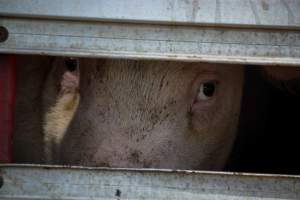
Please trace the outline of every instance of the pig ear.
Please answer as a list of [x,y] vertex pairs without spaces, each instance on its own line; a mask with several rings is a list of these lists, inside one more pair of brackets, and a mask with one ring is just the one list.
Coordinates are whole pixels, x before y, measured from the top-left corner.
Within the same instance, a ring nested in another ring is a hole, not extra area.
[[79,59],[69,58],[65,60],[65,67],[61,81],[60,94],[61,95],[63,95],[69,93],[75,93],[79,91],[80,78]]
[[300,95],[300,69],[295,67],[288,67],[280,66],[282,67],[274,66],[264,66],[263,68],[263,72],[266,79],[270,81],[274,86],[282,90],[287,91],[291,93],[296,95]]

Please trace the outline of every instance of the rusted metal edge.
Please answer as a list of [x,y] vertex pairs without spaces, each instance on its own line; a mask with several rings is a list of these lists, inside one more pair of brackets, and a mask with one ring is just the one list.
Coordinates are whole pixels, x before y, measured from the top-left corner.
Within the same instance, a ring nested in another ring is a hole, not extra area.
[[53,16],[49,15],[49,16],[40,15],[26,14],[18,14],[4,13],[0,13],[0,17],[8,17],[18,19],[23,18],[21,19],[36,20],[57,20],[68,21],[72,22],[87,21],[101,23],[128,23],[132,24],[161,25],[186,26],[204,27],[221,28],[231,28],[248,29],[271,30],[279,30],[300,31],[300,25],[272,25],[250,24],[243,24],[225,23],[227,22],[219,23],[215,23],[203,22],[199,23],[186,21],[178,21],[174,22],[170,21],[141,20],[133,19],[117,19],[109,18],[105,19],[93,18],[86,17],[86,18],[79,17]]
[[60,56],[76,57],[95,58],[101,58],[122,59],[145,60],[184,61],[182,62],[198,62],[217,63],[232,64],[255,65],[266,65],[277,66],[300,67],[300,58],[285,58],[275,57],[269,58],[257,57],[225,56],[221,56],[199,55],[194,55],[188,54],[184,55],[164,54],[149,54],[140,53],[142,54],[134,53],[135,54],[124,52],[103,52],[97,51],[93,52],[83,51],[70,51],[60,50],[62,51],[55,50],[55,51],[48,49],[49,50],[27,49],[10,49],[0,48],[0,53],[7,54],[37,55]]
[[248,199],[252,200],[287,199],[300,199],[300,176],[258,174],[222,172],[193,171],[187,170],[149,169],[119,169],[64,166],[34,165],[0,165],[0,172],[3,179],[3,185],[0,189],[0,199],[10,200],[25,199],[66,199],[70,200],[87,199],[159,199],[172,199],[179,200],[184,199],[227,200]]
[[0,163],[0,169],[3,168],[19,168],[28,169],[32,168],[34,169],[57,170],[63,169],[72,170],[89,170],[93,171],[95,170],[106,171],[110,171],[115,172],[113,171],[126,172],[146,172],[153,173],[151,172],[158,173],[165,173],[188,174],[195,174],[218,175],[231,176],[252,177],[259,177],[266,178],[271,177],[299,179],[300,182],[300,175],[277,174],[256,173],[240,172],[218,171],[212,171],[194,170],[190,170],[168,169],[146,168],[120,168],[98,167],[94,167],[66,165],[58,165],[36,164],[16,164],[14,163],[10,164],[6,164]]

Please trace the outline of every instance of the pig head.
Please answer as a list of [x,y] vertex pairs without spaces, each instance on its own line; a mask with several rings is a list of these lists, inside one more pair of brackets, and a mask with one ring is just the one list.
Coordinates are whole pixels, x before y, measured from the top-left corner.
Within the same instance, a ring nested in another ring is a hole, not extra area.
[[[51,150],[54,155],[53,163],[90,166],[150,168],[197,169],[219,170],[223,167],[232,147],[238,123],[243,84],[244,69],[240,66],[215,64],[156,61],[113,60],[107,59],[79,59],[80,75],[79,91],[80,99],[78,106],[74,107],[74,112],[70,121],[66,123],[65,131],[56,145]],[[43,153],[36,153],[43,144],[44,132],[42,126],[48,123],[44,117],[55,104],[61,89],[61,82],[67,70],[64,64],[64,58],[56,58],[52,61],[41,61],[35,64],[48,63],[47,66],[31,69],[28,73],[38,74],[45,79],[28,82],[19,85],[19,92],[24,95],[28,89],[32,88],[37,91],[26,93],[35,104],[34,108],[24,107],[31,101],[26,99],[17,100],[16,111],[15,148],[16,162],[31,162],[30,155],[35,153],[35,160],[43,160]],[[25,109],[26,118],[21,116],[20,108]],[[17,69],[26,70],[19,61]],[[35,117],[29,117],[30,112]],[[22,132],[25,128],[26,133]]]

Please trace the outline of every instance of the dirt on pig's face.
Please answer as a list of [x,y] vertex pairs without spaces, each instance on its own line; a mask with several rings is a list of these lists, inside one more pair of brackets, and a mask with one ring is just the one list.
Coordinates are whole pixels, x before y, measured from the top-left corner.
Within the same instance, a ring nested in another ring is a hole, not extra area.
[[78,109],[65,135],[60,152],[60,159],[62,164],[91,166],[149,168],[196,169],[222,169],[233,143],[238,122],[243,84],[243,68],[239,66],[196,63],[186,63],[154,61],[102,60],[82,59],[80,63],[80,94],[81,98]]

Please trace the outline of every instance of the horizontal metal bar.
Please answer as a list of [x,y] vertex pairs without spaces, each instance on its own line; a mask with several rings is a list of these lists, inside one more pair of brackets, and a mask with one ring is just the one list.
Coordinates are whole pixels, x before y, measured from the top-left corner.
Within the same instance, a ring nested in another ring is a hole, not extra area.
[[0,25],[6,28],[9,34],[8,39],[4,42],[0,43],[0,53],[40,54],[64,56],[102,57],[144,59],[152,59],[194,61],[233,63],[248,64],[281,65],[289,65],[300,66],[300,31],[260,30],[204,27],[184,26],[158,25],[92,22],[83,22],[52,20],[32,20],[9,18],[1,18]]
[[262,0],[187,0],[184,1],[180,0],[128,0],[124,1],[114,0],[54,0],[49,1],[41,0],[0,0],[0,16],[34,17],[35,18],[69,19],[78,20],[117,21],[168,24],[190,24],[201,25],[251,27],[270,28],[300,29],[300,2],[297,0],[272,0],[268,1]]
[[9,200],[14,199],[112,199],[198,199],[207,199],[211,200],[218,199],[226,200],[249,199],[300,199],[300,176],[294,176],[226,173],[218,172],[187,171],[143,169],[120,169],[98,168],[35,166],[33,165],[1,165],[0,172],[3,179],[3,185],[0,189],[0,198]]

